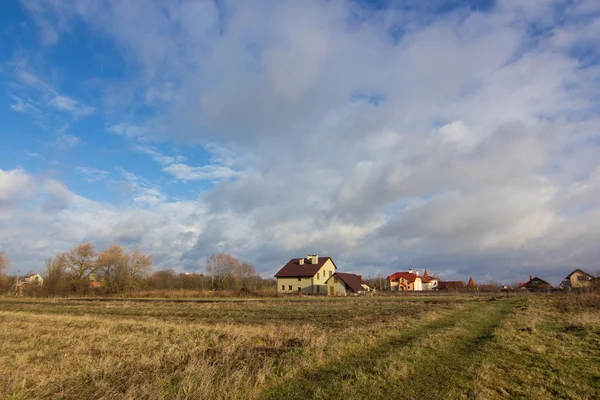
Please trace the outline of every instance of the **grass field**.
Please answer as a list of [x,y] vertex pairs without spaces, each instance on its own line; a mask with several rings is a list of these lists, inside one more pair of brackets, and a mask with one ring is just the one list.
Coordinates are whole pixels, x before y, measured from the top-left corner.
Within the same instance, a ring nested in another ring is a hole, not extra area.
[[600,398],[600,312],[595,306],[559,306],[560,299],[548,296],[519,296],[491,301],[484,297],[338,298],[312,298],[181,301],[125,301],[43,300],[0,298],[0,398],[16,399],[161,398],[232,398],[249,399],[363,398],[430,399],[449,398],[482,399],[507,398],[539,399],[560,398],[587,399]]

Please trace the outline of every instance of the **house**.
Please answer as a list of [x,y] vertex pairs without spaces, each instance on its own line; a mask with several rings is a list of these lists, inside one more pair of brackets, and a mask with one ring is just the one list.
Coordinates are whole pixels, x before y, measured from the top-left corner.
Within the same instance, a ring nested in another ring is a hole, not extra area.
[[104,282],[98,281],[93,281],[89,282],[89,288],[92,289],[99,289],[105,287]]
[[463,281],[441,281],[438,286],[438,290],[451,291],[458,291],[462,290],[466,287],[465,286]]
[[430,276],[427,269],[426,268],[422,277],[421,276],[422,285],[422,289],[425,290],[434,290],[438,288],[439,283],[439,279],[436,275],[435,277]]
[[357,274],[335,272],[332,276],[327,279],[326,284],[328,288],[328,292],[329,296],[346,296],[349,294],[359,294],[371,291],[368,286],[363,280],[361,275],[355,275]]
[[27,284],[39,286],[43,285],[44,280],[39,274],[35,273],[31,273],[24,277],[23,282]]
[[423,290],[421,277],[419,275],[419,271],[417,270],[413,274],[413,270],[409,268],[408,272],[397,272],[387,277],[388,283],[388,288],[392,291],[421,291]]
[[467,289],[472,290],[478,290],[478,286],[475,280],[471,277],[470,278],[467,284]]
[[330,257],[320,257],[316,254],[312,255],[308,255],[304,258],[296,258],[292,259],[274,275],[277,280],[277,293],[283,293],[327,294],[327,287],[326,283],[327,279],[333,275],[337,267]]
[[530,274],[529,278],[531,278],[527,282],[520,284],[520,290],[526,290],[532,292],[541,292],[548,291],[553,288],[548,282],[538,277],[532,277]]
[[582,288],[591,286],[595,278],[594,276],[579,269],[576,269],[566,277],[561,284],[561,288],[569,289]]

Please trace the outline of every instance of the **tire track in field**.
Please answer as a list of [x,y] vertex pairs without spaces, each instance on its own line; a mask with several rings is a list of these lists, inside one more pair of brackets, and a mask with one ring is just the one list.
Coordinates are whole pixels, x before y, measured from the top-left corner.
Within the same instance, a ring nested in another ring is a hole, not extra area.
[[[430,399],[445,398],[450,392],[456,392],[456,378],[464,376],[469,366],[475,362],[477,354],[493,336],[494,329],[498,327],[515,305],[514,298],[491,302],[478,302],[440,317],[430,322],[410,328],[382,342],[378,342],[358,353],[349,354],[345,359],[324,365],[266,390],[260,397],[270,399],[341,398],[359,398]],[[417,360],[412,364],[408,377],[400,382],[383,382],[377,379],[382,360],[397,356],[401,357],[404,350],[416,341],[427,336],[441,334],[458,325],[469,330],[468,336],[455,343],[448,343],[449,347],[440,350],[434,349],[429,357],[423,360]],[[364,375],[374,377],[366,385]],[[348,394],[348,386],[352,386],[352,394]]]

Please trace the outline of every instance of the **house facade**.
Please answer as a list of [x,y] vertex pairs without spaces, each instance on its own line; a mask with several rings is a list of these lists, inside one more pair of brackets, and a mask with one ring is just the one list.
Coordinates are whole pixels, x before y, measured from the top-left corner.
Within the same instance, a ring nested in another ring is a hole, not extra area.
[[389,291],[423,291],[422,280],[417,269],[414,274],[412,269],[409,269],[408,272],[397,272],[387,277]]
[[309,255],[303,258],[296,258],[292,259],[274,275],[277,280],[277,292],[284,294],[294,293],[317,294],[327,295],[327,289],[326,281],[335,273],[337,267],[330,257],[320,257],[317,254]]
[[423,276],[421,276],[422,285],[422,289],[425,291],[430,290],[434,290],[438,288],[440,279],[436,276],[430,276],[427,269],[425,269]]
[[362,279],[363,276],[349,273],[342,273],[336,272],[326,280],[327,292],[328,296],[345,296],[355,294],[361,294],[370,291],[370,289],[366,283]]
[[462,281],[441,281],[438,286],[438,290],[449,291],[454,291],[458,292],[459,291],[464,290],[465,286],[464,282]]
[[44,280],[39,274],[35,273],[31,273],[24,277],[23,282],[31,285],[35,285],[39,286],[43,285]]
[[548,282],[538,277],[532,277],[530,274],[528,281],[520,285],[521,290],[526,290],[532,292],[544,292],[548,291],[553,288]]
[[596,280],[594,276],[580,269],[577,269],[572,272],[565,278],[561,284],[561,287],[567,289],[576,289],[583,288],[591,286],[593,281]]

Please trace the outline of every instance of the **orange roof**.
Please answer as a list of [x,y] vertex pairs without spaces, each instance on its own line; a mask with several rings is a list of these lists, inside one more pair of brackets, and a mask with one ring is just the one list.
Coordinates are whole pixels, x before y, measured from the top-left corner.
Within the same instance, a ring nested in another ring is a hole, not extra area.
[[473,278],[471,276],[467,284],[468,289],[469,288],[477,288],[478,285],[477,284]]

